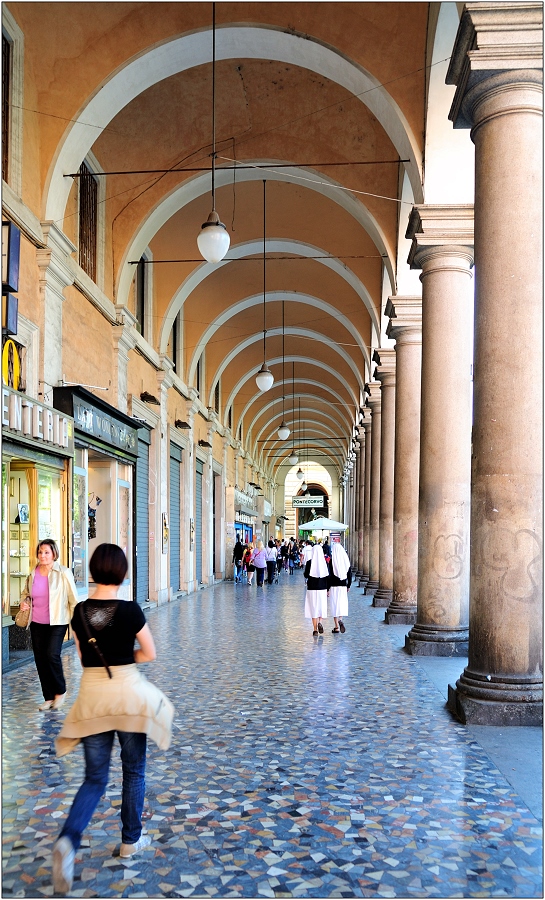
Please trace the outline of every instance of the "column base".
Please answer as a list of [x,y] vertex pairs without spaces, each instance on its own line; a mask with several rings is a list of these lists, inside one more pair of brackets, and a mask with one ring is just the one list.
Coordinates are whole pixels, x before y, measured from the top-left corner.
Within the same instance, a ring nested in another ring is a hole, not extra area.
[[385,614],[385,620],[386,624],[391,624],[395,625],[400,624],[408,624],[412,625],[416,623],[417,617],[417,608],[418,607],[393,601],[388,608]]
[[365,592],[366,595],[374,594],[377,589],[378,591],[379,583],[380,582],[376,581],[369,580],[366,587]]
[[452,628],[436,625],[427,625],[416,623],[405,638],[405,650],[415,656],[431,656],[450,657],[457,656],[468,657],[468,628]]
[[372,606],[378,608],[387,608],[392,601],[393,593],[392,589],[383,588],[379,586],[378,590],[375,592],[373,600]]
[[370,575],[363,573],[359,579],[358,586],[363,588],[365,589],[366,588],[369,581],[369,576]]
[[543,722],[543,684],[541,680],[529,678],[525,680],[518,679],[506,680],[506,676],[494,676],[471,672],[466,668],[454,687],[449,684],[447,705],[450,711],[464,724],[504,726],[541,726]]

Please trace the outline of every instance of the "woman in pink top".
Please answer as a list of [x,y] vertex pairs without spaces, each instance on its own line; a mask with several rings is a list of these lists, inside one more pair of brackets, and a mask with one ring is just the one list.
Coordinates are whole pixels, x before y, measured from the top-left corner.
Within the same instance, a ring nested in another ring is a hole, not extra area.
[[36,554],[38,559],[38,566],[28,575],[21,597],[21,608],[26,609],[31,605],[30,628],[34,657],[45,702],[38,708],[42,711],[61,708],[67,694],[61,658],[61,649],[68,625],[71,620],[75,607],[79,600],[72,572],[58,563],[59,553],[56,542],[51,539],[44,539],[38,543]]

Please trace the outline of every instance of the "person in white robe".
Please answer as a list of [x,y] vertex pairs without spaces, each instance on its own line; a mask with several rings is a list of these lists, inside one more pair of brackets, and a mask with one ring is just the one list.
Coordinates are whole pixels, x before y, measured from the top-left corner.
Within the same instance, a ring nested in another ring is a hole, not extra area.
[[329,580],[328,578],[330,612],[334,619],[334,627],[331,633],[345,633],[346,629],[343,620],[348,614],[348,593],[352,580],[352,573],[349,558],[343,546],[335,541],[332,546],[332,554],[329,566]]
[[304,573],[307,583],[305,598],[305,618],[312,618],[313,628],[313,637],[323,633],[322,619],[327,617],[327,593],[329,573],[321,545],[315,545],[313,549],[312,558],[306,562]]

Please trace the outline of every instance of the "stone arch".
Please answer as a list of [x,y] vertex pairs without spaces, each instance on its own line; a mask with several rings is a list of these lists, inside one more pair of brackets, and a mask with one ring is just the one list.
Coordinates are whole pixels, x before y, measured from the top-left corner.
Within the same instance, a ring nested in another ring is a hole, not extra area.
[[[297,381],[299,385],[303,384],[317,387],[336,398],[336,402],[344,407],[348,413],[348,417],[347,421],[352,421],[354,417],[354,412],[346,402],[330,387],[314,380],[298,376]],[[242,420],[250,408],[256,400],[263,396],[257,392],[246,404],[240,414],[239,420]],[[274,383],[278,387],[285,385],[291,388],[291,379],[285,379]],[[260,407],[262,412],[272,407],[278,401],[271,401],[267,404]],[[298,397],[313,397],[316,395],[308,394],[298,393]]]
[[[366,371],[370,373],[371,365],[369,350],[358,331],[354,330],[354,324],[333,306],[311,295],[289,291],[267,292],[267,302],[286,300],[305,304],[328,313],[344,326],[353,337],[359,348],[365,361]],[[228,308],[208,326],[193,352],[187,374],[187,382],[190,386],[193,382],[197,365],[202,353],[217,330],[232,317],[245,310],[263,303],[263,294],[248,297]],[[211,382],[209,400],[210,406],[215,385],[218,379],[218,373]],[[269,329],[266,334],[271,335],[279,332],[274,329]]]
[[[259,418],[275,407],[279,408],[279,412],[272,416],[271,421],[275,421],[281,414],[281,408],[280,399],[276,398],[261,406],[248,426],[248,431],[251,430]],[[354,418],[347,405],[350,414],[346,418],[338,411],[334,408],[329,409],[329,414],[336,416],[335,421],[351,428],[353,424]],[[291,411],[285,414],[286,423],[292,433],[295,429],[290,426],[295,423],[295,418],[291,418]],[[313,394],[299,392],[297,396],[297,400],[302,400],[317,399]],[[303,408],[301,405],[301,413],[308,412],[318,412],[317,408],[308,406]],[[297,415],[298,407],[293,410]],[[289,444],[292,439],[288,439]]]
[[[75,172],[103,130],[121,109],[152,85],[179,72],[211,62],[210,28],[205,28],[166,40],[131,58],[99,86],[69,124],[49,169],[44,191],[45,220],[62,221],[72,182],[63,176],[67,172]],[[333,48],[307,35],[300,36],[270,25],[237,25],[219,26],[216,31],[217,39],[216,59],[221,60],[237,58],[266,59],[289,63],[317,73],[340,85],[360,100],[375,116],[389,137],[401,158],[410,160],[405,166],[411,181],[415,202],[422,202],[421,175],[421,156],[416,139],[402,111],[387,91],[374,76]]]
[[[210,178],[207,174],[192,177],[166,195],[150,212],[138,230],[122,258],[118,279],[117,297],[120,305],[126,305],[134,273],[128,262],[141,258],[141,248],[147,246],[161,227],[176,213],[194,199],[210,192]],[[326,175],[317,173],[324,184],[305,183],[306,188],[326,196],[346,211],[369,235],[384,258],[391,282],[394,283],[394,253],[380,226],[361,200],[340,189],[338,183]],[[197,285],[211,272],[217,270],[219,266],[228,264],[228,260],[218,264],[203,263],[190,274],[182,286]],[[289,174],[311,174],[315,170],[293,167],[279,172],[267,171],[267,180],[290,182]],[[162,329],[161,345],[165,345],[178,309],[172,307],[173,299],[169,305]],[[237,182],[263,180],[263,170],[253,169],[244,169],[237,173]],[[370,305],[370,315],[373,303],[366,289],[346,266],[337,261],[337,266],[342,266],[359,284],[358,291],[365,303]],[[231,172],[220,167],[216,171],[216,187],[230,184],[233,176]],[[299,250],[325,252],[294,240],[293,247],[299,246]],[[240,252],[237,246],[231,246],[229,253],[230,259],[239,258]],[[248,242],[258,246],[257,253],[262,251],[262,242]],[[188,294],[185,290],[182,294],[181,308]],[[406,205],[410,212],[411,203]]]
[[[295,362],[309,363],[327,372],[343,384],[343,386],[353,401],[354,409],[360,408],[356,395],[349,384],[336,371],[321,360],[316,360],[301,356],[285,356],[284,360],[286,363]],[[228,409],[233,402],[237,394],[248,380],[253,379],[259,370],[260,366],[255,366],[245,373],[234,386],[226,402],[225,408]],[[282,363],[282,356],[267,360],[269,366]],[[241,421],[240,417],[236,424],[235,433],[236,434]],[[256,389],[254,397],[256,398],[262,396]]]
[[[289,326],[284,329],[284,334],[306,337],[328,346],[342,358],[352,372],[361,391],[365,389],[365,381],[354,360],[337,345],[328,340],[327,336],[311,330],[299,327],[297,328]],[[250,336],[241,341],[224,359],[212,378],[210,383],[215,383],[235,357],[253,344],[263,340],[263,335],[259,333]],[[282,327],[277,327],[267,331],[267,336],[282,335]],[[282,356],[273,360],[267,360],[269,367],[282,361]],[[295,357],[295,361],[314,361],[303,355]],[[256,374],[260,366],[251,370],[250,374]],[[212,405],[212,397],[210,393],[208,406]],[[340,378],[338,373],[334,373],[336,378]]]

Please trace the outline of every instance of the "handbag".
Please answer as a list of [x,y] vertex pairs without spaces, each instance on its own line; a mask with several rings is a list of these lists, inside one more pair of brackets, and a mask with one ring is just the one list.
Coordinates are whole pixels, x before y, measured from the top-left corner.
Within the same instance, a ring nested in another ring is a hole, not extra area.
[[30,624],[31,615],[32,607],[32,597],[27,597],[30,605],[27,609],[21,609],[20,607],[15,617],[15,624],[21,628],[28,629]]

